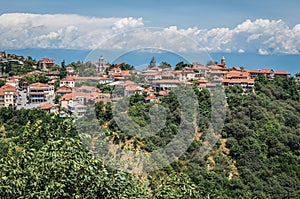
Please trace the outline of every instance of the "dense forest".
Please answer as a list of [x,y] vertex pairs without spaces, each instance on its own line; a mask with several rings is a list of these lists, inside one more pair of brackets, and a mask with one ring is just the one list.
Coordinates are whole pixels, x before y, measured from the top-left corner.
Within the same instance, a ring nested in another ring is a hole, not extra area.
[[[174,93],[160,99],[160,104],[166,108],[166,124],[157,135],[141,138],[130,135],[120,129],[114,120],[112,104],[100,102],[94,104],[96,119],[90,121],[89,114],[75,122],[73,117],[62,117],[57,113],[50,113],[36,109],[28,110],[22,109],[16,110],[11,107],[0,109],[0,198],[296,198],[300,198],[300,85],[291,78],[280,78],[273,80],[268,80],[262,75],[255,80],[255,93],[243,93],[242,87],[234,86],[226,88],[227,100],[225,122],[223,129],[218,138],[218,142],[209,153],[202,158],[200,148],[204,143],[204,139],[208,129],[211,113],[211,96],[209,91],[195,89],[199,104],[198,130],[191,144],[184,154],[169,165],[157,170],[141,174],[135,174],[111,167],[95,153],[100,153],[105,147],[95,149],[91,142],[95,138],[105,135],[108,141],[114,143],[121,148],[127,147],[148,153],[165,146],[177,134],[181,118],[178,102]],[[129,98],[129,114],[135,123],[142,127],[150,123],[151,119],[147,113],[154,103],[143,103],[144,96],[134,95]],[[97,131],[93,132],[89,131],[93,125],[105,134],[97,135]]]

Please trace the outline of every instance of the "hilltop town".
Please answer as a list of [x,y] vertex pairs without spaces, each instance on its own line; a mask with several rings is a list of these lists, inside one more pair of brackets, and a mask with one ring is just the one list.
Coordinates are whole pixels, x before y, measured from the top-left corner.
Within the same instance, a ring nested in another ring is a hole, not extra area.
[[[137,94],[143,96],[144,103],[155,102],[159,102],[160,98],[168,96],[171,89],[177,87],[181,84],[187,84],[196,86],[200,90],[213,88],[217,86],[227,87],[235,85],[239,85],[245,93],[255,92],[255,78],[262,75],[271,81],[276,78],[285,78],[290,77],[290,73],[286,71],[275,71],[272,69],[264,69],[250,70],[240,67],[227,67],[225,57],[221,57],[221,62],[211,62],[205,65],[197,63],[189,64],[181,62],[174,67],[167,63],[156,65],[155,60],[151,60],[149,66],[141,71],[137,70],[132,66],[126,63],[108,64],[101,55],[98,62],[86,63],[77,62],[65,65],[64,61],[58,66],[54,59],[46,58],[36,61],[30,57],[26,58],[12,54],[7,54],[1,51],[0,56],[1,77],[0,75],[0,107],[12,106],[18,108],[24,108],[28,109],[35,108],[42,109],[51,112],[59,111],[62,116],[72,114],[79,118],[84,115],[88,105],[101,101],[108,102],[115,102],[125,97]],[[299,81],[300,77],[296,75],[295,79]]]

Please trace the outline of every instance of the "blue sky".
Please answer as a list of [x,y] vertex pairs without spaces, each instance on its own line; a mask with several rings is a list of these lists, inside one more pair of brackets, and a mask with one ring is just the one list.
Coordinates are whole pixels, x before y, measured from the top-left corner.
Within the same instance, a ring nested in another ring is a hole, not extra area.
[[[121,49],[126,52],[138,47],[159,48],[169,50],[176,53],[189,52],[228,53],[254,53],[262,55],[283,54],[300,55],[300,1],[296,0],[251,0],[171,0],[111,0],[107,1],[93,0],[46,0],[11,0],[7,1],[0,1],[0,50],[23,49],[35,48],[40,49],[55,49],[92,50],[96,48],[105,49]],[[135,33],[134,30],[148,28],[155,27],[159,29]],[[125,39],[122,34],[130,32]],[[196,47],[192,41],[197,42]]]
[[55,13],[72,14],[77,14],[85,16],[104,17],[143,17],[146,26],[157,27],[165,27],[175,25],[180,28],[196,27],[203,28],[226,27],[232,28],[247,19],[253,20],[258,18],[271,19],[281,19],[287,22],[288,25],[293,26],[299,22],[300,16],[299,11],[300,5],[300,1],[296,0],[251,0],[253,1],[245,0],[171,0],[111,0],[107,1],[95,0],[89,0],[85,1],[79,0],[25,0],[0,1],[0,13],[24,13],[51,14]]

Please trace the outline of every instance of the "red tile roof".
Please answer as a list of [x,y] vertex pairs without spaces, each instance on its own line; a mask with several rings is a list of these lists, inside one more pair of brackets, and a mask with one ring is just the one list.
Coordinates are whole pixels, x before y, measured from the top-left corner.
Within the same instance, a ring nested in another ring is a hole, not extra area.
[[179,80],[175,79],[171,80],[154,80],[153,83],[167,83],[174,84],[178,84],[183,83]]
[[272,73],[272,69],[257,69],[259,70],[255,69],[250,69],[252,70],[247,70],[248,73],[253,73],[264,74],[268,74]]
[[237,83],[235,84],[243,83],[254,84],[254,79],[223,79],[222,82],[225,83]]
[[0,95],[2,95],[2,97],[5,93],[6,92],[15,92],[13,93],[17,94],[17,90],[14,86],[7,84],[6,84],[0,88]]
[[286,71],[277,71],[273,74],[276,75],[290,75],[290,73]]
[[227,78],[236,78],[241,77],[245,78],[249,76],[249,73],[247,72],[232,71],[231,71],[227,73]]
[[50,63],[54,64],[55,62],[55,61],[50,59],[46,57],[47,58],[44,58],[38,62]]
[[42,87],[47,87],[50,85],[38,82],[37,83],[33,83],[28,86],[33,87],[39,87],[44,88]]
[[62,93],[67,92],[72,92],[72,87],[68,86],[69,85],[64,85],[60,87],[59,87],[56,92],[59,93],[61,93],[64,92]]
[[209,82],[205,79],[200,79],[196,82],[199,83],[206,83]]
[[146,100],[154,100],[158,99],[155,95],[151,95],[144,98]]
[[200,65],[194,65],[190,68],[192,69],[196,70],[195,69],[201,70],[205,70],[208,68],[206,66]]
[[131,76],[130,75],[130,71],[129,70],[126,70],[122,71],[118,73],[113,73],[112,76],[117,77]]
[[43,103],[45,104],[41,104],[38,108],[44,110],[48,110],[55,106],[54,104],[50,103]]
[[129,85],[125,87],[125,90],[128,91],[141,91],[144,89],[142,87],[135,85]]
[[166,91],[159,91],[158,95],[159,94],[161,96],[168,96],[170,94]]
[[75,77],[65,77],[67,78],[63,78],[61,81],[61,82],[66,81],[75,81]]

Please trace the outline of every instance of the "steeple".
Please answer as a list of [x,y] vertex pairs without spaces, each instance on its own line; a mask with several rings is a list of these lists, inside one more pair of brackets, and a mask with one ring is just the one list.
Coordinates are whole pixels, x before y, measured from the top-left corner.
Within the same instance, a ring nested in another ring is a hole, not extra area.
[[223,66],[226,67],[226,61],[224,56],[222,56],[221,60],[221,64],[225,65]]
[[104,70],[104,59],[102,55],[101,55],[99,59],[98,72],[103,72]]

